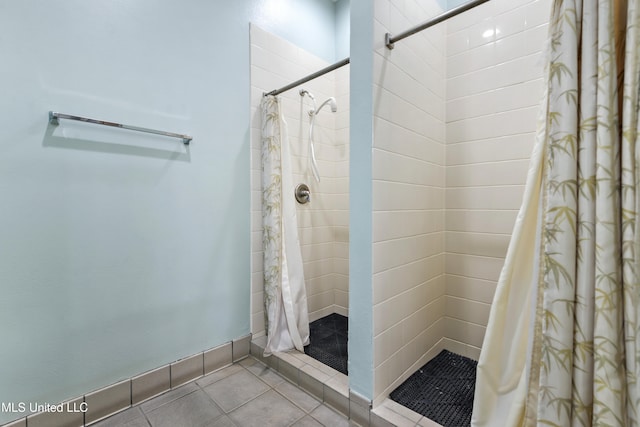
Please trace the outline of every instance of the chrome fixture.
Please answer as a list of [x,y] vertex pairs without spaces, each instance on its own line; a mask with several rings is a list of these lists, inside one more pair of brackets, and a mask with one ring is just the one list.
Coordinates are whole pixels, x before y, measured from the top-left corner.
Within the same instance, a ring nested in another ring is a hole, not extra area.
[[301,204],[306,204],[310,202],[310,192],[309,188],[306,184],[302,183],[296,187],[295,192],[295,197],[298,203]]
[[274,96],[291,89],[323,75],[334,70],[346,65],[350,63],[350,58],[346,58],[311,74],[296,81],[281,88],[263,94],[263,96],[273,95]]
[[315,118],[320,111],[325,105],[329,104],[333,113],[337,112],[337,106],[335,98],[331,97],[326,100],[318,107],[316,107],[315,97],[307,89],[301,89],[299,93],[302,98],[306,95],[312,100],[313,108],[309,110],[310,121],[309,138],[309,146],[311,167],[313,175],[317,182],[320,182],[320,177],[317,165],[315,154],[313,134]]
[[49,122],[53,125],[59,125],[59,119],[65,119],[100,125],[120,128],[124,129],[153,134],[182,139],[183,144],[187,145],[191,142],[193,138],[187,135],[163,131],[118,123],[99,120],[66,114],[57,112],[49,111]]
[[385,45],[390,50],[394,49],[394,43],[412,35],[422,31],[455,16],[484,3],[490,0],[471,0],[455,8],[443,13],[424,23],[411,28],[393,37],[390,33],[385,33]]
[[337,105],[336,101],[334,97],[330,97],[326,100],[318,107],[316,109],[315,97],[308,90],[304,89],[300,89],[299,93],[303,98],[306,94],[311,99],[313,103],[313,108],[307,113],[311,116],[318,114],[323,107],[329,103],[331,110],[333,113],[337,112]]
[[[471,0],[424,23],[397,35],[393,36],[389,33],[385,33],[385,45],[390,49],[394,49],[394,43],[455,16],[482,4],[490,0]],[[350,58],[348,57],[300,79],[278,89],[263,93],[263,96],[271,95],[276,96],[283,92],[287,91],[307,82],[344,66],[350,63]]]

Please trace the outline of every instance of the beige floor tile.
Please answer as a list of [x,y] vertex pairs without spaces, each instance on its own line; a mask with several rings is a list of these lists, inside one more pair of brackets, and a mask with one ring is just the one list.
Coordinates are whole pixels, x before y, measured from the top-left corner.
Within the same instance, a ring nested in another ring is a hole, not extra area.
[[239,426],[258,426],[283,427],[288,426],[305,416],[305,413],[282,396],[273,390],[270,390],[257,398],[229,413],[229,417]]
[[204,390],[226,413],[244,404],[270,389],[268,385],[243,368],[242,370],[232,375],[214,383],[204,388]]

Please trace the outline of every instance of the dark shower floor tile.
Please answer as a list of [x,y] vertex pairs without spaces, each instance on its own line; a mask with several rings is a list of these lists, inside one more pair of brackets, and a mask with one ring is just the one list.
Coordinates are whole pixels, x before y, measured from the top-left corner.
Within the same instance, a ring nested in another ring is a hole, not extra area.
[[444,350],[411,376],[390,394],[390,398],[400,404],[446,427],[462,427],[470,425],[473,406],[477,362],[463,356]]
[[311,357],[326,365],[331,367],[348,376],[347,367],[348,356],[347,349],[348,325],[348,318],[338,314],[334,313],[310,323],[310,344],[305,347],[305,353]]

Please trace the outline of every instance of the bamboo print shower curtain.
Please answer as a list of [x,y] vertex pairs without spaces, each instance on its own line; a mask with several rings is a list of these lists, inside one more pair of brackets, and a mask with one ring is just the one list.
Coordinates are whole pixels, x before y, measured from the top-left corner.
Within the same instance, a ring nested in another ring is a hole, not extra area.
[[640,426],[640,286],[638,276],[640,269],[640,167],[638,147],[639,138],[640,42],[640,0],[555,0],[550,22],[546,89],[537,141],[523,203],[497,289],[479,362],[472,426]]
[[298,236],[296,212],[294,197],[291,164],[286,124],[280,110],[280,100],[272,96],[265,96],[262,102],[262,148],[261,152],[262,170],[262,198],[264,273],[264,291],[267,337],[267,343],[263,354],[268,355],[274,352],[290,350],[294,348],[304,352],[303,346],[309,344],[309,331],[308,310],[301,252]]

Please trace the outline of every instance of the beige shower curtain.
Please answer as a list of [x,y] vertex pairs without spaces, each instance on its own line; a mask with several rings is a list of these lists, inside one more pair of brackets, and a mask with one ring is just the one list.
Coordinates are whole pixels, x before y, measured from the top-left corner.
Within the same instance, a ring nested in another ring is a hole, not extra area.
[[498,285],[479,362],[472,426],[609,426],[632,427],[640,425],[640,312],[640,223],[640,158],[636,148],[639,142],[640,38],[640,0],[555,0],[550,21],[546,74],[547,87],[542,106],[538,135],[522,205]]
[[268,356],[275,352],[293,350],[304,351],[304,346],[309,344],[309,324],[306,292],[301,251],[299,240],[289,142],[286,123],[282,114],[280,98],[265,95],[261,104],[262,131],[261,138],[262,186],[263,256],[264,291],[267,338],[264,355]]

